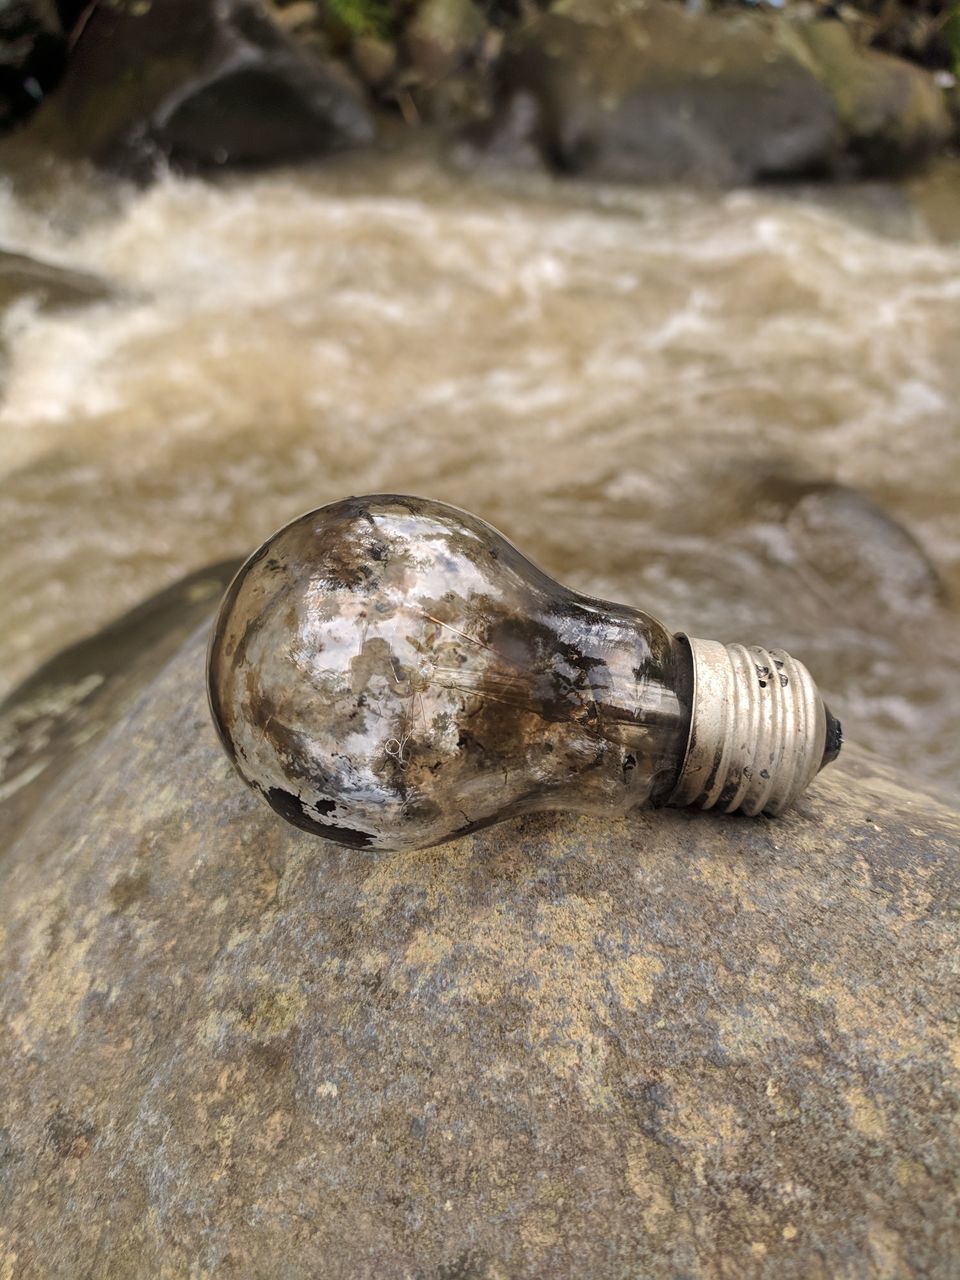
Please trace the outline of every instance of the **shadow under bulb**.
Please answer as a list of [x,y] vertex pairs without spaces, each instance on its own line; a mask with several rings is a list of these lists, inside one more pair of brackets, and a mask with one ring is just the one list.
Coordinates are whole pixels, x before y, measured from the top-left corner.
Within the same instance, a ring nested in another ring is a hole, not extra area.
[[346,499],[304,515],[273,535],[245,562],[224,597],[212,634],[208,663],[209,700],[221,741],[241,777],[294,825],[347,846],[389,851],[430,846],[519,813],[555,808],[621,814],[641,805],[695,805],[751,814],[781,812],[840,750],[840,726],[826,709],[806,669],[784,653],[675,636],[649,614],[568,591],[539,570],[485,521],[443,503],[393,494]]

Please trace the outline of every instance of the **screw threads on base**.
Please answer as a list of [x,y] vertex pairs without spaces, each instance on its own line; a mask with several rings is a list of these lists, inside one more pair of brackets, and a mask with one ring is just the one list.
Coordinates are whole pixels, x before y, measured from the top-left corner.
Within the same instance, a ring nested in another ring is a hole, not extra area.
[[676,787],[667,803],[675,807],[694,806],[750,815],[779,813],[792,804],[817,773],[824,761],[830,716],[807,669],[784,651],[682,637],[689,645],[693,661],[693,691],[690,733],[684,762]]

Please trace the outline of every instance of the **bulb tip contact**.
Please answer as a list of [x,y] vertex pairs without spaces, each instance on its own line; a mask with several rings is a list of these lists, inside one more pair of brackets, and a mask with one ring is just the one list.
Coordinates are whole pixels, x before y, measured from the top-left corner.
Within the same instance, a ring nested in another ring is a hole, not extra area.
[[826,725],[826,730],[824,751],[820,764],[820,769],[836,760],[840,753],[843,741],[842,723],[833,715],[828,707],[824,706]]
[[691,651],[693,682],[691,724],[685,759],[675,788],[667,803],[676,807],[693,806],[754,815],[762,812],[776,816],[793,803],[822,768],[838,756],[842,737],[840,723],[827,709],[807,668],[784,651],[682,637]]

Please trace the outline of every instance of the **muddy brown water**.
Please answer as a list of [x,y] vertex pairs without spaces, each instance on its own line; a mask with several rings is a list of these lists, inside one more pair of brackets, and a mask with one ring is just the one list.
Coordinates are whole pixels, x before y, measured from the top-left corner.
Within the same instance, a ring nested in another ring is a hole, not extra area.
[[0,191],[0,244],[113,282],[115,297],[55,309],[20,295],[3,311],[0,430],[0,694],[49,656],[192,569],[252,547],[298,512],[352,492],[403,491],[449,500],[487,517],[547,570],[579,589],[642,606],[692,634],[785,647],[808,664],[852,737],[924,778],[954,788],[960,768],[960,244],[936,242],[901,190],[880,187],[812,192],[629,191],[491,174],[448,174],[431,161],[406,157],[236,178],[214,185],[169,177],[146,191],[70,176],[29,201]]

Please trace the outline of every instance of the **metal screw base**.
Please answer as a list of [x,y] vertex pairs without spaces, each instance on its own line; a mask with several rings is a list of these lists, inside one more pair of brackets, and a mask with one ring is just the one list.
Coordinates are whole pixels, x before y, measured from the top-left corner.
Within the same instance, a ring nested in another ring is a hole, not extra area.
[[667,803],[673,807],[696,806],[755,816],[762,812],[776,816],[796,800],[817,773],[827,757],[828,734],[839,743],[839,724],[830,716],[806,667],[783,651],[682,637],[691,646],[694,686],[690,734],[684,763],[676,786]]

